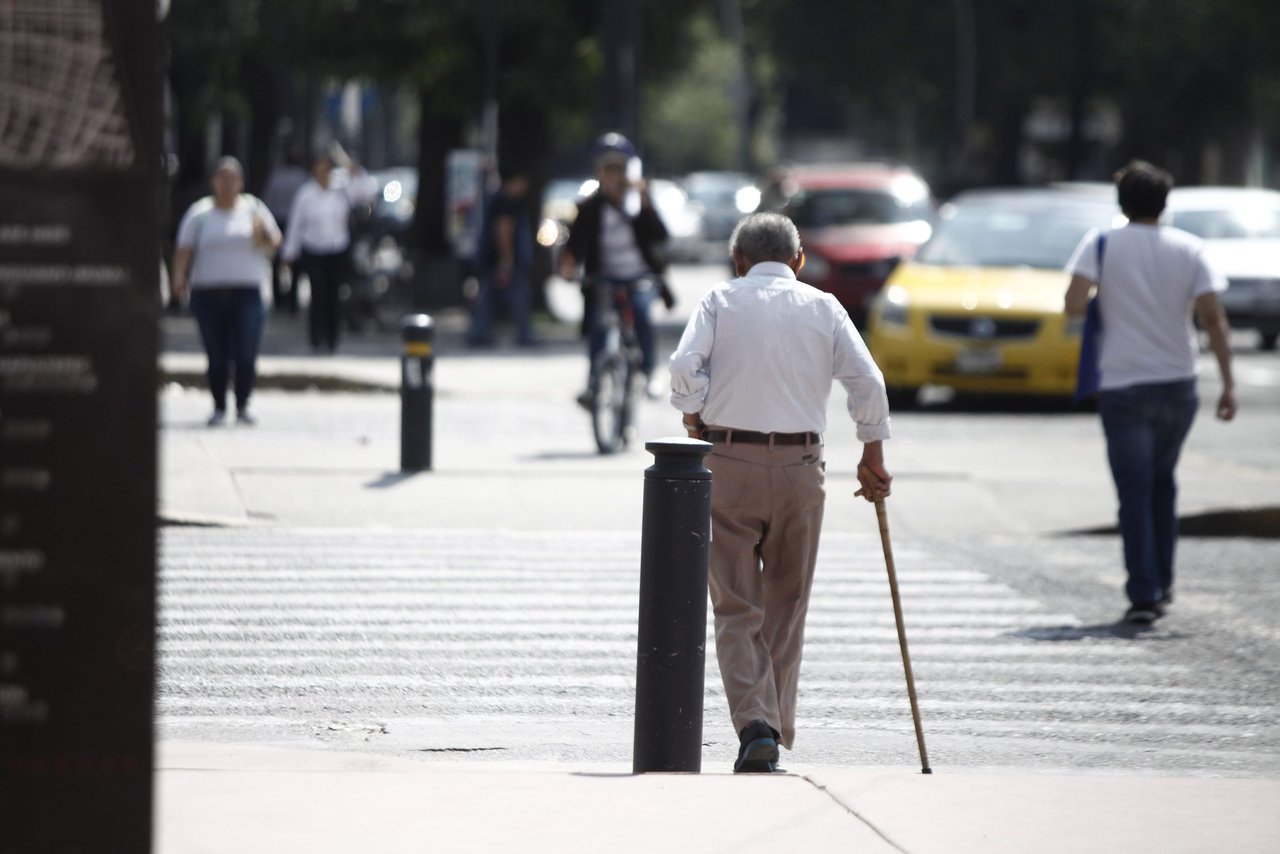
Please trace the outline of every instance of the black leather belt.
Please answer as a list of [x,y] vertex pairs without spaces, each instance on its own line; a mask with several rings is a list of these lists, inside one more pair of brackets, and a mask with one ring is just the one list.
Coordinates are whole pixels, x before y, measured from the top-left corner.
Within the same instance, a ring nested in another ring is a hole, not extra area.
[[703,432],[702,439],[713,443],[722,442],[756,444],[770,444],[771,439],[774,445],[793,445],[818,444],[821,440],[821,434],[814,432],[786,433],[765,433],[753,431],[730,429],[710,429]]

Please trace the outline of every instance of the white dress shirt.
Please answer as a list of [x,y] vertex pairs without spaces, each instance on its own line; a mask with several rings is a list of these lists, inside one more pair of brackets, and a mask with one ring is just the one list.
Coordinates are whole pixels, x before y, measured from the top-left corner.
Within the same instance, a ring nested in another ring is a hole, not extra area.
[[847,313],[833,296],[800,282],[785,263],[767,262],[754,265],[746,276],[713,287],[701,301],[670,361],[673,405],[683,412],[699,412],[707,425],[763,432],[823,432],[826,428],[826,412],[833,381],[838,380],[848,392],[848,411],[857,425],[857,437],[864,442],[890,438],[890,415],[883,377]]
[[313,179],[308,181],[296,192],[288,219],[287,230],[281,252],[283,260],[292,264],[303,251],[323,255],[335,254],[346,250],[350,244],[349,221],[351,209],[354,205],[371,200],[377,191],[377,181],[365,172],[353,176],[349,182],[341,185],[332,180],[328,188],[323,188]]

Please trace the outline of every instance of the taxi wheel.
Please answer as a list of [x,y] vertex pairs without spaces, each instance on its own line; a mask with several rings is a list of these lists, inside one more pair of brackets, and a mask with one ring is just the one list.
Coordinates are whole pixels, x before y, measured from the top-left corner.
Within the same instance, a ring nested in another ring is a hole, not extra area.
[[914,409],[918,402],[919,389],[915,388],[890,386],[886,388],[891,409],[898,410],[907,410]]

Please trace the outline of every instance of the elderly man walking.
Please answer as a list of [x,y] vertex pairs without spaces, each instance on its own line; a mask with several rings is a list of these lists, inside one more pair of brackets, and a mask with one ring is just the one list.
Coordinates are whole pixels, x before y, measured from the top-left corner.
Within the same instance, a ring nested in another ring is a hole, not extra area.
[[789,218],[761,212],[742,219],[729,243],[737,278],[709,290],[689,322],[670,363],[673,405],[682,411],[688,435],[714,443],[706,463],[713,473],[709,587],[714,610],[717,656],[740,749],[734,772],[775,772],[781,744],[791,750],[795,735],[795,708],[805,621],[817,554],[825,497],[822,435],[832,383],[837,379],[848,392],[848,409],[864,447],[858,474],[867,501],[889,496],[891,478],[884,466],[882,444],[890,436],[890,418],[883,377],[848,315],[833,296],[797,281],[805,260],[798,233]]

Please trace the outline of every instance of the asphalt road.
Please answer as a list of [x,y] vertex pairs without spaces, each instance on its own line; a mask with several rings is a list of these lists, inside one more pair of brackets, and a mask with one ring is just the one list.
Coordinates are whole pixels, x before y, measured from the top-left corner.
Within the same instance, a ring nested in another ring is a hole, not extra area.
[[[442,350],[437,363],[435,471],[410,478],[396,472],[399,402],[395,394],[259,393],[257,429],[207,430],[204,394],[172,385],[162,392],[162,512],[219,524],[168,526],[162,534],[160,731],[166,737],[340,747],[401,755],[630,763],[642,471],[652,460],[639,446],[611,458],[595,455],[585,414],[571,403],[586,369],[570,334],[536,352]],[[1114,624],[1122,609],[1118,537],[1077,533],[1111,525],[1115,508],[1095,416],[1021,402],[943,400],[897,416],[888,459],[896,478],[889,514],[933,766],[1123,769],[1234,775],[1280,776],[1280,630],[1280,539],[1185,537],[1180,545],[1178,603],[1153,631],[1134,633]],[[910,764],[915,751],[873,513],[851,497],[858,446],[838,395],[832,402],[828,440],[828,506],[802,684],[800,737],[789,764]],[[1240,419],[1226,426],[1201,413],[1180,468],[1183,515],[1280,505],[1280,359],[1239,336]],[[734,750],[709,637],[704,764],[728,763]],[[670,349],[691,301],[719,272],[703,267],[675,277],[683,306],[663,324],[663,346]],[[640,408],[640,438],[678,434],[678,414],[662,401]],[[352,339],[348,350],[374,357],[374,343]],[[1208,407],[1217,383],[1206,369],[1201,390]]]

